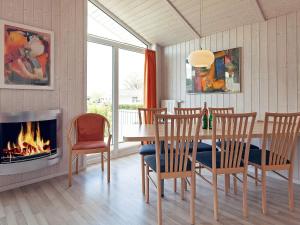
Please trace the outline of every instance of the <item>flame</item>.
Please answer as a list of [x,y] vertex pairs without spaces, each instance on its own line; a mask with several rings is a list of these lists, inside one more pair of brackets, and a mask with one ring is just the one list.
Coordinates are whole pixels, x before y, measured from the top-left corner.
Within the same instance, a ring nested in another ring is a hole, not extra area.
[[50,153],[51,149],[50,148],[50,140],[44,141],[42,137],[41,136],[40,128],[38,122],[35,130],[32,129],[32,123],[27,121],[26,125],[26,129],[23,128],[23,125],[21,125],[21,129],[19,134],[18,136],[17,143],[13,143],[9,142],[7,144],[7,152],[10,157],[15,156],[28,156],[45,153]]

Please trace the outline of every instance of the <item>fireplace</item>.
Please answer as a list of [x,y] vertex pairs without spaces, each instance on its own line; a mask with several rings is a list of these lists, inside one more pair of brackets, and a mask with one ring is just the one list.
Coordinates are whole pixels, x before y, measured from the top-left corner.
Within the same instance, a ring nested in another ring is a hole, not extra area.
[[0,113],[0,175],[6,175],[27,172],[47,167],[58,162],[61,156],[60,146],[61,138],[61,110],[47,110],[49,111],[33,112],[7,113]]

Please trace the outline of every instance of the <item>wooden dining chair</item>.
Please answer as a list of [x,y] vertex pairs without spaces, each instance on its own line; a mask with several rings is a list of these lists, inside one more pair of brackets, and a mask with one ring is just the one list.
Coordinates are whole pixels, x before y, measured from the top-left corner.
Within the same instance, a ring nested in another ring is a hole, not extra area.
[[[186,115],[201,114],[202,112],[202,108],[200,107],[195,107],[193,108],[174,108],[174,111],[176,115]],[[209,144],[205,143],[200,140],[197,143],[197,152],[211,151],[212,150],[212,146]],[[176,191],[176,178],[174,181],[174,191]],[[191,153],[193,149],[193,145],[191,142],[190,147],[190,151]],[[201,168],[200,166],[196,166],[196,167],[199,171],[200,174],[201,172]]]
[[[213,114],[212,147],[212,152],[201,152],[196,154],[196,161],[211,172],[213,177],[212,182],[210,182],[202,175],[198,175],[212,185],[214,193],[214,216],[217,221],[218,219],[218,204],[217,181],[217,176],[222,174],[235,176],[239,181],[243,182],[243,213],[246,218],[248,214],[247,201],[247,175],[248,159],[252,134],[256,116],[256,113],[243,113],[239,114]],[[216,144],[217,138],[221,140],[221,144],[220,151],[217,151]],[[237,174],[243,173],[243,180],[240,180],[237,176]]]
[[[154,122],[154,115],[157,114],[167,114],[167,108],[138,108],[139,124],[153,124]],[[145,166],[144,157],[148,155],[154,155],[155,153],[155,143],[147,142],[141,142],[141,146],[139,150],[139,154],[141,155],[141,163],[142,183],[142,193],[145,194]]]
[[174,108],[174,111],[176,115],[185,115],[200,114],[202,113],[202,108],[200,107],[195,107],[193,108]]
[[[209,110],[209,112],[213,114],[213,113],[218,114],[233,114],[234,112],[234,107],[210,107]],[[230,175],[225,175],[225,194],[227,194],[229,189],[230,189]],[[237,194],[237,180],[234,176],[233,178],[234,188],[234,193]],[[259,149],[259,147],[255,145],[250,143],[250,149]],[[221,146],[221,141],[219,141],[215,144],[220,148]],[[219,122],[221,121],[217,121],[217,123]],[[244,144],[244,148],[246,147]],[[257,174],[257,169],[256,172]]]
[[[271,171],[275,173],[288,181],[289,208],[293,211],[294,205],[293,180],[294,160],[295,155],[297,138],[300,130],[300,113],[267,113],[265,114],[263,138],[262,143],[262,148],[258,150],[254,149],[251,150],[249,156],[249,164],[261,170],[261,181],[258,177],[257,173],[255,173],[255,177],[256,181],[261,182],[262,186],[262,212],[265,214],[267,210],[266,205],[266,172]],[[288,170],[288,177],[283,176],[282,174],[277,171]],[[270,136],[268,136],[269,127],[272,131]],[[248,176],[252,177],[251,175]]]
[[[195,167],[195,162],[197,147],[197,141],[199,138],[202,114],[186,115],[159,115],[155,114],[155,137],[156,151],[154,155],[145,156],[146,168],[146,202],[149,203],[149,180],[151,180],[157,188],[157,224],[162,225],[162,212],[161,195],[162,189],[161,184],[161,180],[179,178],[181,179],[181,197],[184,198],[184,184],[189,177],[191,185],[190,210],[191,224],[195,224]],[[156,175],[156,179],[150,176],[150,168]],[[190,154],[189,147],[191,142],[193,142],[193,150]],[[162,147],[159,141],[164,140],[164,144]],[[163,120],[163,124],[159,123]]]
[[[75,156],[76,168],[76,174],[78,174],[78,159],[80,155],[96,153],[101,153],[101,168],[104,172],[104,153],[106,153],[107,167],[107,182],[110,183],[110,144],[111,140],[110,127],[109,121],[103,116],[98,114],[92,113],[85,113],[74,118],[71,123],[68,133],[69,159],[69,176],[68,174],[69,188],[72,184],[72,174],[73,156]],[[108,136],[107,140],[105,140],[105,132],[107,132]]]
[[[201,114],[202,112],[201,106],[196,108],[174,108],[175,114],[178,115],[188,115]],[[197,152],[204,151],[211,151],[212,147],[211,145],[204,143],[200,141],[198,141],[197,150]],[[190,146],[190,151],[192,151],[193,145]]]
[[221,114],[233,114],[234,112],[234,107],[210,107],[208,108],[210,113]]

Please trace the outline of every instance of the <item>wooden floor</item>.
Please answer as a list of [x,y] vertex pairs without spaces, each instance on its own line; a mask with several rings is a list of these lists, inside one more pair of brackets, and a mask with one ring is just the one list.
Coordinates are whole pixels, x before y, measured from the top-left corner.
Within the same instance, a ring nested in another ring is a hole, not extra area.
[[[0,224],[34,225],[38,224],[61,225],[65,224],[76,225],[96,224],[103,225],[147,225],[156,224],[156,191],[153,185],[150,185],[150,205],[145,204],[141,189],[140,172],[139,168],[140,158],[136,155],[114,160],[111,165],[112,169],[111,182],[108,186],[106,182],[106,171],[102,174],[99,165],[95,165],[75,176],[72,188],[67,188],[67,177],[64,176],[13,190],[0,193]],[[288,211],[287,182],[269,178],[267,183],[268,191],[268,215],[262,216],[260,208],[260,186],[256,187],[253,182],[249,179],[249,217],[246,221],[242,215],[242,199],[240,183],[238,196],[231,193],[226,197],[223,191],[219,191],[220,223],[215,222],[213,218],[212,192],[210,186],[197,177],[196,224],[290,224],[300,224],[300,186],[295,184],[295,212]],[[182,201],[178,192],[174,193],[172,189],[173,185],[172,181],[167,181],[163,203],[163,216],[164,224],[176,225],[189,224],[189,191],[186,195],[186,200]],[[221,188],[223,188],[223,176],[218,179]]]

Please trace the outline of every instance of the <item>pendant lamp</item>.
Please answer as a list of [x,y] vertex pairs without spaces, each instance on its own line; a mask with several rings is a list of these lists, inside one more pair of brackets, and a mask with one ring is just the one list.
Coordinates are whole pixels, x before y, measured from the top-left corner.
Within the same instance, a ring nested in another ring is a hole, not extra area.
[[[210,68],[210,67],[214,62],[214,58],[215,60],[214,54],[209,50],[203,50],[201,47],[200,50],[192,51],[188,57],[188,62],[194,67]],[[202,32],[202,20],[201,20],[203,4],[202,5],[202,0],[200,0],[200,29]]]

